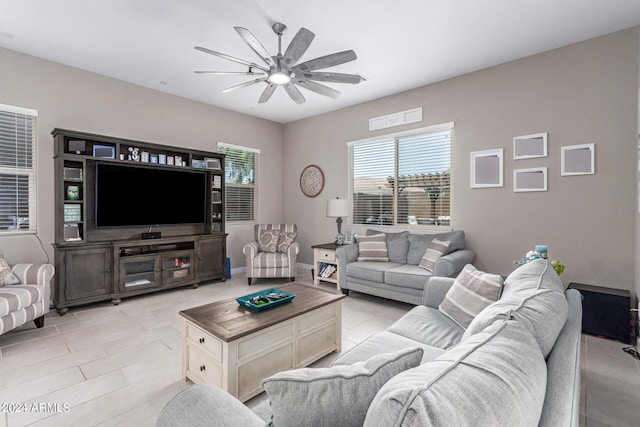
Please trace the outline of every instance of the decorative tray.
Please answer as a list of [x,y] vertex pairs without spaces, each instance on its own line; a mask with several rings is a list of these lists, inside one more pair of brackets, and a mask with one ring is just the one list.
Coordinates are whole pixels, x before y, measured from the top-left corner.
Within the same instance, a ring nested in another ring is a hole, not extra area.
[[290,302],[294,299],[295,294],[290,293],[273,288],[271,288],[263,291],[251,294],[236,298],[236,300],[241,306],[246,307],[254,311],[261,311],[284,304]]

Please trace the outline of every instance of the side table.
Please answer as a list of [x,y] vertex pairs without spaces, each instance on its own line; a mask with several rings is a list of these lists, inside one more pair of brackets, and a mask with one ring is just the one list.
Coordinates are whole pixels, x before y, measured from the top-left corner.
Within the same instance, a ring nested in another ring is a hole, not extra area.
[[311,246],[314,251],[314,261],[313,268],[315,272],[313,281],[314,285],[318,285],[320,281],[330,282],[336,284],[338,290],[340,290],[338,279],[338,270],[339,265],[336,256],[336,250],[340,245],[333,243],[328,243]]

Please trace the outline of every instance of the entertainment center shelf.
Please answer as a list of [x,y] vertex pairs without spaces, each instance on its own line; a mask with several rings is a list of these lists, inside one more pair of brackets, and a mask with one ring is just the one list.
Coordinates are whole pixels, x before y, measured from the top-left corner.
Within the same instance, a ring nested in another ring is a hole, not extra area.
[[226,239],[224,217],[224,154],[163,145],[54,128],[55,202],[55,241],[54,245],[56,274],[53,299],[59,314],[65,314],[69,307],[105,300],[118,304],[122,298],[187,285],[195,287],[203,281],[226,280]]

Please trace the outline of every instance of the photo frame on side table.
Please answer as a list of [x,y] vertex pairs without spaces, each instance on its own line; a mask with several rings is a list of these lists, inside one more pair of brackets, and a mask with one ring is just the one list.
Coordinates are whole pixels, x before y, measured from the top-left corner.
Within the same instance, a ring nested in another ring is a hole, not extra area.
[[513,142],[513,159],[517,160],[522,159],[543,157],[547,157],[547,133],[538,133],[529,135],[514,137]]
[[513,192],[526,192],[547,191],[547,167],[535,167],[537,168],[514,169],[513,174]]
[[503,158],[504,150],[501,148],[488,150],[472,152],[470,154],[470,188],[477,188],[503,187]]
[[595,146],[594,142],[589,144],[583,144],[561,147],[561,176],[586,175],[595,174]]

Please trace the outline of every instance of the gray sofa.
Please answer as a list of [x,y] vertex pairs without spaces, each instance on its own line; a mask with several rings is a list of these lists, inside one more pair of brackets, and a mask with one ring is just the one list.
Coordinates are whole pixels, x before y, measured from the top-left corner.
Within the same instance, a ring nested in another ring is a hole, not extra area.
[[[566,290],[548,262],[540,258],[515,270],[505,281],[500,299],[477,314],[465,330],[438,309],[455,279],[433,278],[427,287],[422,305],[416,306],[388,329],[372,336],[336,359],[331,368],[306,368],[279,374],[262,382],[271,401],[260,405],[253,412],[227,393],[212,386],[196,385],[182,391],[165,406],[158,419],[158,426],[212,425],[217,426],[265,426],[269,417],[263,412],[271,406],[274,425],[405,426],[458,425],[579,426],[580,383],[581,295],[574,289]],[[387,356],[396,369],[398,359],[415,357],[417,350],[420,361],[409,362],[382,384],[372,384],[367,388],[358,383],[359,389],[370,393],[348,390],[350,380],[366,371],[367,366]],[[287,379],[291,392],[286,394],[287,386],[274,389],[273,383]],[[314,371],[321,372],[321,380],[313,383]],[[282,414],[283,408],[289,408],[289,418]],[[343,389],[336,391],[336,380]]]
[[[417,305],[422,303],[424,288],[432,277],[456,277],[466,264],[474,263],[475,255],[471,250],[465,248],[465,233],[461,229],[451,232],[433,235],[412,234],[406,231],[398,233],[385,233],[389,261],[358,261],[358,244],[344,245],[337,248],[336,253],[339,267],[338,278],[340,288],[348,295],[351,290]],[[434,238],[451,242],[449,251],[435,262],[433,273],[418,266],[428,246]],[[367,236],[383,232],[369,229],[365,232]]]

